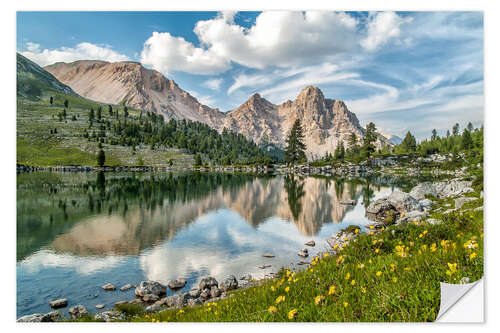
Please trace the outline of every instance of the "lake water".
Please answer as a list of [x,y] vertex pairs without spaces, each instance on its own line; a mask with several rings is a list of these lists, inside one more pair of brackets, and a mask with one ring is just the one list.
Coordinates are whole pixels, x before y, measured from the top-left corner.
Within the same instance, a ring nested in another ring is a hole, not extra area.
[[[229,274],[234,274],[238,279],[248,273],[257,279],[284,266],[293,266],[303,259],[296,254],[308,240],[315,240],[317,246],[309,248],[310,256],[329,248],[325,240],[335,232],[349,225],[362,226],[370,222],[365,218],[365,205],[379,197],[388,195],[393,189],[372,179],[343,180],[330,177],[260,176],[245,174],[202,173],[71,173],[38,172],[17,174],[17,316],[50,312],[49,301],[59,298],[68,298],[68,307],[60,310],[66,315],[69,307],[81,303],[91,312],[96,313],[96,304],[105,304],[105,309],[112,308],[115,302],[134,299],[134,290],[105,292],[100,287],[109,282],[119,288],[128,283],[134,285],[143,280],[152,280],[166,283],[170,280],[182,277],[188,281],[184,292],[197,285],[201,277],[214,276],[219,281]],[[356,199],[356,206],[341,205],[340,200]],[[272,253],[276,258],[264,258],[263,253]],[[273,266],[265,269],[258,268],[264,264]]]

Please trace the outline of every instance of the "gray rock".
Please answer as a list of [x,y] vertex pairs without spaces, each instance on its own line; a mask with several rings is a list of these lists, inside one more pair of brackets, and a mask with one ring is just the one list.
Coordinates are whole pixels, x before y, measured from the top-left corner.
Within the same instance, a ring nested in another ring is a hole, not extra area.
[[432,200],[428,199],[424,199],[420,201],[420,203],[424,210],[429,210],[431,208],[432,204]]
[[41,322],[41,321],[44,316],[44,314],[38,313],[34,314],[32,314],[24,316],[21,317],[16,320],[16,322],[26,322],[30,323],[37,322]]
[[96,314],[94,318],[99,321],[111,322],[114,321],[121,321],[126,319],[125,315],[119,312],[113,311],[106,311]]
[[303,248],[302,250],[298,252],[298,255],[305,258],[306,257],[308,257],[309,253],[308,255],[308,250],[307,248]]
[[52,311],[48,313],[47,313],[42,317],[41,322],[55,322],[60,321],[63,317],[62,313],[58,311]]
[[106,284],[101,287],[101,288],[106,291],[112,291],[116,290],[115,286],[113,284],[109,283]]
[[218,283],[216,279],[213,277],[206,277],[202,279],[199,285],[199,288],[200,290],[209,289],[214,286],[217,286],[218,288]]
[[148,313],[152,313],[157,312],[161,310],[162,306],[156,303],[154,304],[153,304],[145,308],[145,312]]
[[474,190],[470,188],[472,181],[461,181],[455,179],[447,182],[443,182],[435,183],[435,187],[438,193],[438,197],[448,197],[457,196]]
[[229,275],[223,280],[220,286],[222,291],[228,291],[239,288],[238,287],[238,282],[235,276],[233,275]]
[[428,223],[433,225],[442,223],[442,220],[439,220],[434,218],[430,218],[426,220],[427,222]]
[[189,295],[181,292],[181,293],[166,297],[163,302],[169,307],[181,307],[186,305],[187,301],[190,297]]
[[429,213],[416,210],[414,211],[408,212],[404,217],[399,220],[399,222],[404,222],[409,221],[411,222],[416,221],[420,221],[427,216],[429,215],[427,214]]
[[438,193],[433,183],[429,182],[425,182],[417,185],[418,186],[413,187],[409,194],[411,196],[417,200],[424,200],[426,195],[431,195],[437,197]]
[[210,290],[210,294],[211,298],[214,298],[220,296],[221,292],[219,288],[216,286],[212,286],[212,288]]
[[194,298],[198,298],[200,296],[201,292],[201,290],[196,288],[192,288],[194,289],[191,289],[188,293],[190,297]]
[[258,268],[262,269],[266,269],[267,268],[272,267],[272,265],[264,265],[266,264],[259,266]]
[[85,315],[88,315],[88,312],[86,308],[82,305],[76,305],[72,307],[68,311],[72,318],[79,318]]
[[366,215],[369,219],[380,222],[385,223],[389,216],[393,216],[393,222],[399,214],[393,205],[388,202],[387,198],[381,198],[371,203],[366,209]]
[[154,294],[160,296],[165,295],[166,293],[166,287],[158,282],[154,281],[141,281],[139,285],[135,288],[135,294],[140,297],[144,296],[148,294]]
[[129,302],[131,304],[137,304],[139,305],[144,303],[141,298],[137,298]]
[[404,212],[408,212],[416,210],[422,210],[420,203],[414,198],[410,194],[399,191],[393,191],[387,198],[388,201],[399,213]]
[[158,295],[154,294],[146,294],[148,295],[144,295],[142,298],[144,302],[151,303],[158,301],[161,298]]
[[105,307],[105,305],[103,304],[98,304],[95,306],[97,309],[101,309]]
[[355,200],[341,200],[340,203],[342,205],[355,205],[356,201],[355,203]]
[[309,246],[312,247],[316,246],[315,245],[315,241],[313,240],[311,240],[307,242],[303,245]]
[[202,305],[204,303],[202,299],[200,298],[191,298],[187,300],[187,306],[191,307],[196,306]]
[[263,257],[270,258],[274,258],[275,256],[273,254],[267,253],[263,255]]
[[455,209],[449,209],[443,212],[444,215],[449,214],[457,210]]
[[210,298],[210,290],[208,289],[206,289],[201,292],[200,297],[201,298],[204,300],[206,300]]
[[252,276],[249,274],[246,275],[240,278],[240,280],[245,280],[250,281],[252,280]]
[[126,301],[117,301],[114,305],[114,306],[118,306],[130,303]]
[[120,288],[120,291],[124,291],[128,290],[132,288],[132,285],[131,284],[127,284],[123,286]]
[[67,299],[65,298],[61,299],[54,300],[50,302],[49,303],[52,308],[59,308],[66,307],[68,303]]
[[178,279],[169,281],[168,283],[168,287],[173,290],[175,290],[183,288],[186,284],[187,283],[185,279],[181,278]]
[[461,197],[456,199],[455,200],[455,207],[456,209],[460,209],[465,203],[475,200],[475,198],[465,197]]

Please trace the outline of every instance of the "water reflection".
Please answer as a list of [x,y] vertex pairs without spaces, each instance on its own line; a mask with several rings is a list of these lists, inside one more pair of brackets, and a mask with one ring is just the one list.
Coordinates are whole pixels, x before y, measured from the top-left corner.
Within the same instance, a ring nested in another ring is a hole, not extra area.
[[[249,273],[259,277],[284,265],[296,264],[298,259],[296,252],[307,240],[314,239],[318,245],[312,250],[312,254],[327,247],[325,241],[333,232],[350,224],[365,224],[364,206],[375,197],[391,191],[373,179],[344,180],[329,177],[273,176],[258,176],[246,174],[196,173],[137,173],[58,174],[44,172],[19,175],[17,181],[18,313],[43,312],[50,298],[68,297],[85,305],[94,303],[81,295],[94,294],[104,282],[110,282],[119,285],[138,282],[146,278],[163,282],[180,277],[188,279],[188,288],[201,277],[209,274],[221,278],[230,273],[240,275]],[[125,294],[104,293],[94,302],[116,301]],[[356,199],[356,206],[341,205],[340,200]],[[263,260],[272,265],[269,271],[258,269]],[[275,253],[276,259],[262,259],[262,253]],[[23,304],[20,299],[35,297],[31,303]]]

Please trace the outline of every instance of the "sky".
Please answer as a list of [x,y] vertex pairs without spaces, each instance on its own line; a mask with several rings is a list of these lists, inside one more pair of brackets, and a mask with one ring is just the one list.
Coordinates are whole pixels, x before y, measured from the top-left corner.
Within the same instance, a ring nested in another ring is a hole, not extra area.
[[318,86],[327,98],[344,100],[350,111],[355,112],[363,126],[372,120],[381,132],[402,137],[410,130],[419,140],[428,137],[434,127],[441,136],[457,122],[463,127],[470,121],[476,126],[482,126],[484,117],[483,12],[387,12],[286,11],[245,12],[17,12],[17,51],[42,66],[60,61],[69,62],[84,59],[115,61],[135,61],[160,72],[197,98],[202,103],[225,112],[237,107],[257,92],[276,105],[295,98],[306,85]]

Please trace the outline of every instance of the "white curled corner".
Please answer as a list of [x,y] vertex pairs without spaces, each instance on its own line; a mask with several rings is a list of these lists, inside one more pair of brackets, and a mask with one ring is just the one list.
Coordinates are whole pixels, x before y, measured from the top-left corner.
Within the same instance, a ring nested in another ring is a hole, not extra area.
[[[448,320],[452,318],[442,318],[455,304],[460,303],[460,301],[472,288],[478,284],[481,284],[481,294],[483,291],[482,287],[483,285],[483,279],[481,279],[472,283],[460,284],[450,284],[441,282],[440,284],[441,292],[440,309],[437,317],[435,322],[466,322],[470,320],[462,318],[464,320]],[[468,304],[469,310],[471,306],[475,308],[477,314],[477,304]],[[472,319],[471,322],[482,322],[484,319],[476,320]],[[481,304],[481,319],[482,317],[482,303]],[[482,301],[483,297],[480,297],[482,302]],[[444,317],[450,317],[449,315]]]

